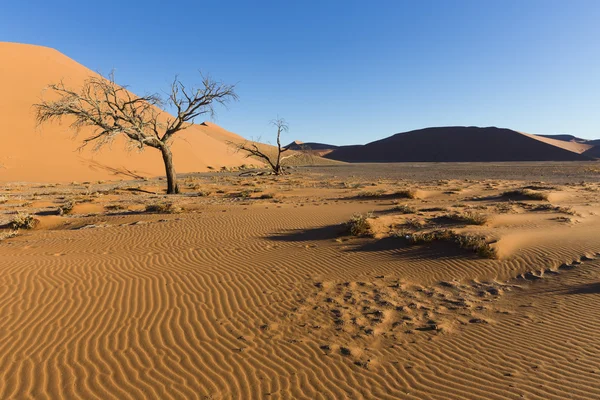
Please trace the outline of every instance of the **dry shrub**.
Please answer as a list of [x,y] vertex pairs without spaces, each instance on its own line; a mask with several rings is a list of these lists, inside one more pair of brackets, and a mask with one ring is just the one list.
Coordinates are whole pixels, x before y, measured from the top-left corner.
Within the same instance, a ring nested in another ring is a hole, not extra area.
[[484,225],[488,219],[485,215],[469,211],[465,211],[462,213],[453,213],[445,215],[444,218],[470,225]]
[[416,212],[417,210],[414,208],[408,205],[402,204],[398,204],[392,209],[395,211],[397,211],[402,214],[412,214]]
[[152,204],[146,206],[145,211],[149,213],[171,214],[180,213],[183,211],[181,207],[174,204],[170,202],[161,202]]
[[579,214],[570,207],[556,206],[549,204],[538,204],[534,205],[525,205],[523,206],[531,211],[547,211],[566,214],[571,215],[577,215]]
[[512,190],[503,192],[501,196],[510,198],[513,197],[523,197],[527,199],[534,200],[543,200],[548,201],[548,194],[534,191],[527,189],[518,189],[516,190]]
[[32,229],[40,222],[31,215],[27,213],[19,212],[15,217],[10,223],[9,225],[13,230],[24,229]]
[[356,194],[357,199],[358,198],[375,198],[384,196],[385,192],[384,190],[376,190],[372,191],[362,191]]
[[364,236],[368,236],[372,235],[371,227],[368,219],[374,217],[370,212],[365,214],[354,214],[350,220],[346,224],[347,230],[350,235],[359,237]]
[[58,211],[59,215],[61,215],[70,214],[72,211],[76,203],[72,200],[69,201],[63,204],[58,207]]
[[444,229],[425,232],[412,233],[403,235],[411,244],[424,244],[436,241],[445,241],[455,243],[461,248],[472,251],[485,258],[493,259],[497,259],[498,257],[496,250],[490,246],[485,237],[476,235],[464,234],[460,234],[453,231]]

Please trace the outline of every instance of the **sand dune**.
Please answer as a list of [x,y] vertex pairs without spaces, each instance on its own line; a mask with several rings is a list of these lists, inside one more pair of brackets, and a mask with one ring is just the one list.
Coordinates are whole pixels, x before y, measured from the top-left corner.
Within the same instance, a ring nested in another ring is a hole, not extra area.
[[[600,287],[600,211],[598,182],[553,184],[502,179],[400,180],[399,175],[382,178],[377,167],[344,165],[346,178],[326,178],[318,167],[276,180],[266,177],[194,176],[181,183],[186,196],[174,198],[151,194],[159,181],[90,185],[10,185],[0,205],[0,226],[12,220],[16,211],[29,212],[43,223],[0,241],[0,398],[92,398],[339,399],[463,399],[590,399],[599,397],[600,351]],[[473,251],[445,241],[411,244],[404,236],[447,228],[464,235],[482,235],[498,254],[498,259],[482,258]],[[345,223],[356,213],[368,214],[373,236],[349,237]],[[174,200],[183,213],[143,212],[147,205]],[[483,224],[470,224],[449,215],[485,215]],[[49,215],[70,200],[76,203],[69,215]],[[580,182],[578,174],[569,179]]]
[[[65,83],[76,87],[94,72],[53,49],[38,46],[9,43],[0,43],[0,83],[3,89],[0,95],[0,136],[4,145],[0,148],[0,181],[63,182],[82,180],[86,181],[127,178],[134,176],[156,176],[165,174],[161,154],[153,149],[147,149],[141,153],[136,150],[127,151],[123,141],[117,141],[110,147],[95,153],[88,149],[78,153],[79,141],[73,140],[67,124],[45,125],[36,130],[33,104],[39,101],[43,88],[64,78]],[[234,135],[211,123],[210,126],[194,126],[183,132],[175,139],[173,150],[176,169],[180,172],[206,171],[208,167],[237,166],[246,162],[241,155],[235,153],[225,144],[209,135]]]
[[440,127],[438,128],[429,128],[397,134],[390,137],[363,145],[353,146],[344,146],[326,155],[327,158],[350,162],[479,162],[502,161],[563,161],[588,160],[592,158],[581,154],[592,147],[588,145],[545,138],[500,128],[456,127]]

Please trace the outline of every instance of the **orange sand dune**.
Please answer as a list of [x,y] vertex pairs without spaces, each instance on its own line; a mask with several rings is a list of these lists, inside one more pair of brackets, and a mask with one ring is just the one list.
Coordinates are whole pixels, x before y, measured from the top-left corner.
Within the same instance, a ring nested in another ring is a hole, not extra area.
[[[53,49],[38,46],[10,43],[0,43],[0,84],[3,89],[0,95],[0,135],[3,144],[0,150],[0,181],[63,182],[77,180],[99,180],[125,178],[135,175],[148,177],[165,174],[160,152],[150,149],[140,152],[136,150],[127,151],[123,140],[117,141],[110,147],[95,153],[89,149],[78,152],[79,141],[73,140],[66,121],[62,125],[48,124],[36,130],[33,104],[39,101],[46,86],[63,79],[67,85],[76,87],[94,72]],[[242,156],[233,152],[227,145],[209,135],[213,130],[223,135],[226,131],[212,123],[210,126],[193,126],[176,137],[173,147],[175,165],[178,172],[206,171],[207,167],[236,166],[246,162]]]

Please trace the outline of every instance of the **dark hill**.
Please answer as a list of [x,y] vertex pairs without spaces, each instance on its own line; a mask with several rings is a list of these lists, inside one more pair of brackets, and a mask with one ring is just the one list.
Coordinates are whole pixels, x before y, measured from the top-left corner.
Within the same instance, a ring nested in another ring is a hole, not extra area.
[[589,160],[593,158],[545,142],[534,136],[507,129],[492,127],[483,128],[477,127],[440,127],[428,128],[397,134],[390,137],[363,145],[355,146],[343,146],[329,153],[325,157],[341,161],[352,162],[482,162],[505,161],[566,161]]

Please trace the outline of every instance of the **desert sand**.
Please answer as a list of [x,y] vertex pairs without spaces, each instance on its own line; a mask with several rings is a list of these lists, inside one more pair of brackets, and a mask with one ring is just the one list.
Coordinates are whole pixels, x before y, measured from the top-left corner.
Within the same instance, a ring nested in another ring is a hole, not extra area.
[[[182,178],[183,195],[166,197],[162,180],[139,180],[93,184],[5,184],[0,206],[3,239],[0,243],[0,399],[86,398],[311,399],[600,399],[600,171],[596,164],[584,163],[502,163],[484,168],[479,164],[376,164],[299,168],[284,177],[241,177],[233,173],[188,174]],[[29,214],[34,228],[14,230],[10,223]]]

